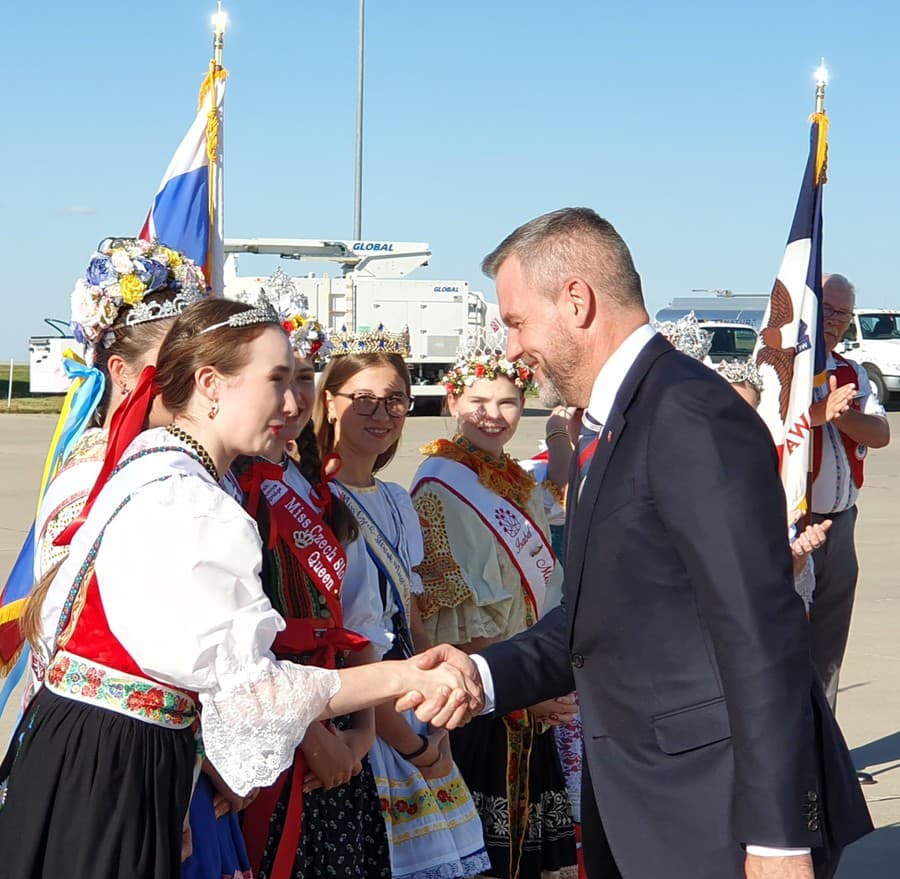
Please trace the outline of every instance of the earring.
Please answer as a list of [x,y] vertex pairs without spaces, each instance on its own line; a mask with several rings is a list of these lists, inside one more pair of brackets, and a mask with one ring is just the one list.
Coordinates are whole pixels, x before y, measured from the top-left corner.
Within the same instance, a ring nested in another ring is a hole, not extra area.
[[208,413],[208,417],[210,420],[215,419],[217,415],[219,410],[219,406],[218,401],[214,401]]
[[126,397],[131,393],[131,389],[123,385],[122,387],[121,385],[121,392],[124,397]]

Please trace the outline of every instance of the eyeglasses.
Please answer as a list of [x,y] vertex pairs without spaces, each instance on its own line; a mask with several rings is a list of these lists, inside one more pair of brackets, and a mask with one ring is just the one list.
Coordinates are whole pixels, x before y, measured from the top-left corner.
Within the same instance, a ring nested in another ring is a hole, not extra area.
[[849,321],[853,315],[853,311],[833,309],[830,305],[824,304],[822,309],[824,318],[833,318],[842,321]]
[[384,397],[374,395],[369,393],[361,392],[347,393],[337,392],[333,395],[347,398],[351,400],[351,407],[355,414],[366,417],[375,415],[378,410],[380,404],[384,404],[386,414],[392,418],[402,418],[413,408],[413,400],[404,394],[400,393]]

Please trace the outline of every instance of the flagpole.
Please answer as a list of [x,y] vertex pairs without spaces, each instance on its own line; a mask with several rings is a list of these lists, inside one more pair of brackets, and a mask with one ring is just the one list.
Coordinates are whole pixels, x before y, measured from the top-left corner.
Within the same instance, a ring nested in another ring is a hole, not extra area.
[[215,112],[217,119],[214,155],[210,155],[209,170],[210,234],[207,266],[208,274],[207,283],[215,295],[223,296],[224,242],[224,177],[223,170],[224,148],[224,103],[220,111],[218,104],[218,98],[221,78],[220,73],[223,69],[224,37],[227,21],[227,15],[222,8],[222,1],[218,0],[216,13],[212,16],[213,32],[213,57],[210,62],[210,86],[211,114]]
[[356,135],[355,162],[354,209],[353,235],[355,240],[359,240],[361,236],[362,190],[363,117],[364,61],[364,47],[365,7],[364,0],[359,0],[358,47]]
[[[814,476],[814,468],[815,440],[808,443],[808,464],[806,490],[806,508],[804,516],[798,524],[798,531],[812,523],[812,495]],[[814,75],[816,85],[814,118],[825,117],[825,94],[828,81],[828,71],[823,57]],[[819,167],[819,159],[817,155],[817,164],[814,172],[817,188],[825,184],[824,167]],[[817,153],[824,153],[823,146],[823,141],[826,137],[827,125],[819,127],[817,146]],[[823,321],[817,320],[817,326],[821,327]],[[814,374],[814,387],[817,378]],[[815,393],[811,400],[815,402]],[[822,306],[820,301],[816,307]]]

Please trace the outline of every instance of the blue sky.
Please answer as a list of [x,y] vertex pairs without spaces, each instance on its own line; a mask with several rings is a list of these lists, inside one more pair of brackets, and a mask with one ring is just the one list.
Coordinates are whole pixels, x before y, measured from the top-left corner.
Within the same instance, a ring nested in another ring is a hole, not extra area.
[[[363,238],[430,241],[432,263],[412,277],[467,280],[493,298],[493,285],[479,274],[480,258],[514,227],[539,213],[569,204],[589,204],[613,222],[632,248],[651,311],[693,288],[768,291],[779,264],[806,158],[815,66],[824,55],[832,74],[826,103],[831,119],[829,183],[825,195],[825,267],[855,280],[860,304],[900,306],[900,293],[890,264],[900,242],[898,164],[900,144],[896,89],[900,13],[897,2],[736,2],[703,0],[673,4],[572,0],[568,3],[368,0]],[[0,292],[6,317],[0,324],[0,358],[26,359],[28,335],[42,333],[44,317],[68,318],[68,296],[97,241],[108,235],[137,233],[163,171],[195,113],[196,92],[210,56],[212,0],[157,0],[153,4],[86,0],[76,4],[17,4],[7,12],[0,44],[0,85],[5,122],[0,139]],[[226,236],[352,237],[357,0],[230,0],[224,60],[231,73],[226,100]]]

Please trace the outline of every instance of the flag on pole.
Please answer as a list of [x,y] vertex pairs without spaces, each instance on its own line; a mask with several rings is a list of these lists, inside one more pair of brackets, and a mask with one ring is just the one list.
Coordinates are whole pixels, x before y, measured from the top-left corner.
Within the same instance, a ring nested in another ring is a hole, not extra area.
[[139,237],[148,241],[155,240],[182,252],[203,267],[210,288],[220,295],[222,291],[222,262],[224,258],[221,217],[222,205],[222,147],[220,130],[227,70],[211,62],[210,69],[200,88],[197,115],[166,169]]
[[779,453],[780,472],[785,491],[789,521],[807,510],[808,476],[812,438],[809,412],[815,386],[826,380],[826,359],[822,326],[822,192],[826,180],[828,119],[824,112],[817,112],[811,118],[810,149],[799,197],[783,259],[766,309],[756,355],[764,386],[759,411],[769,428]]

